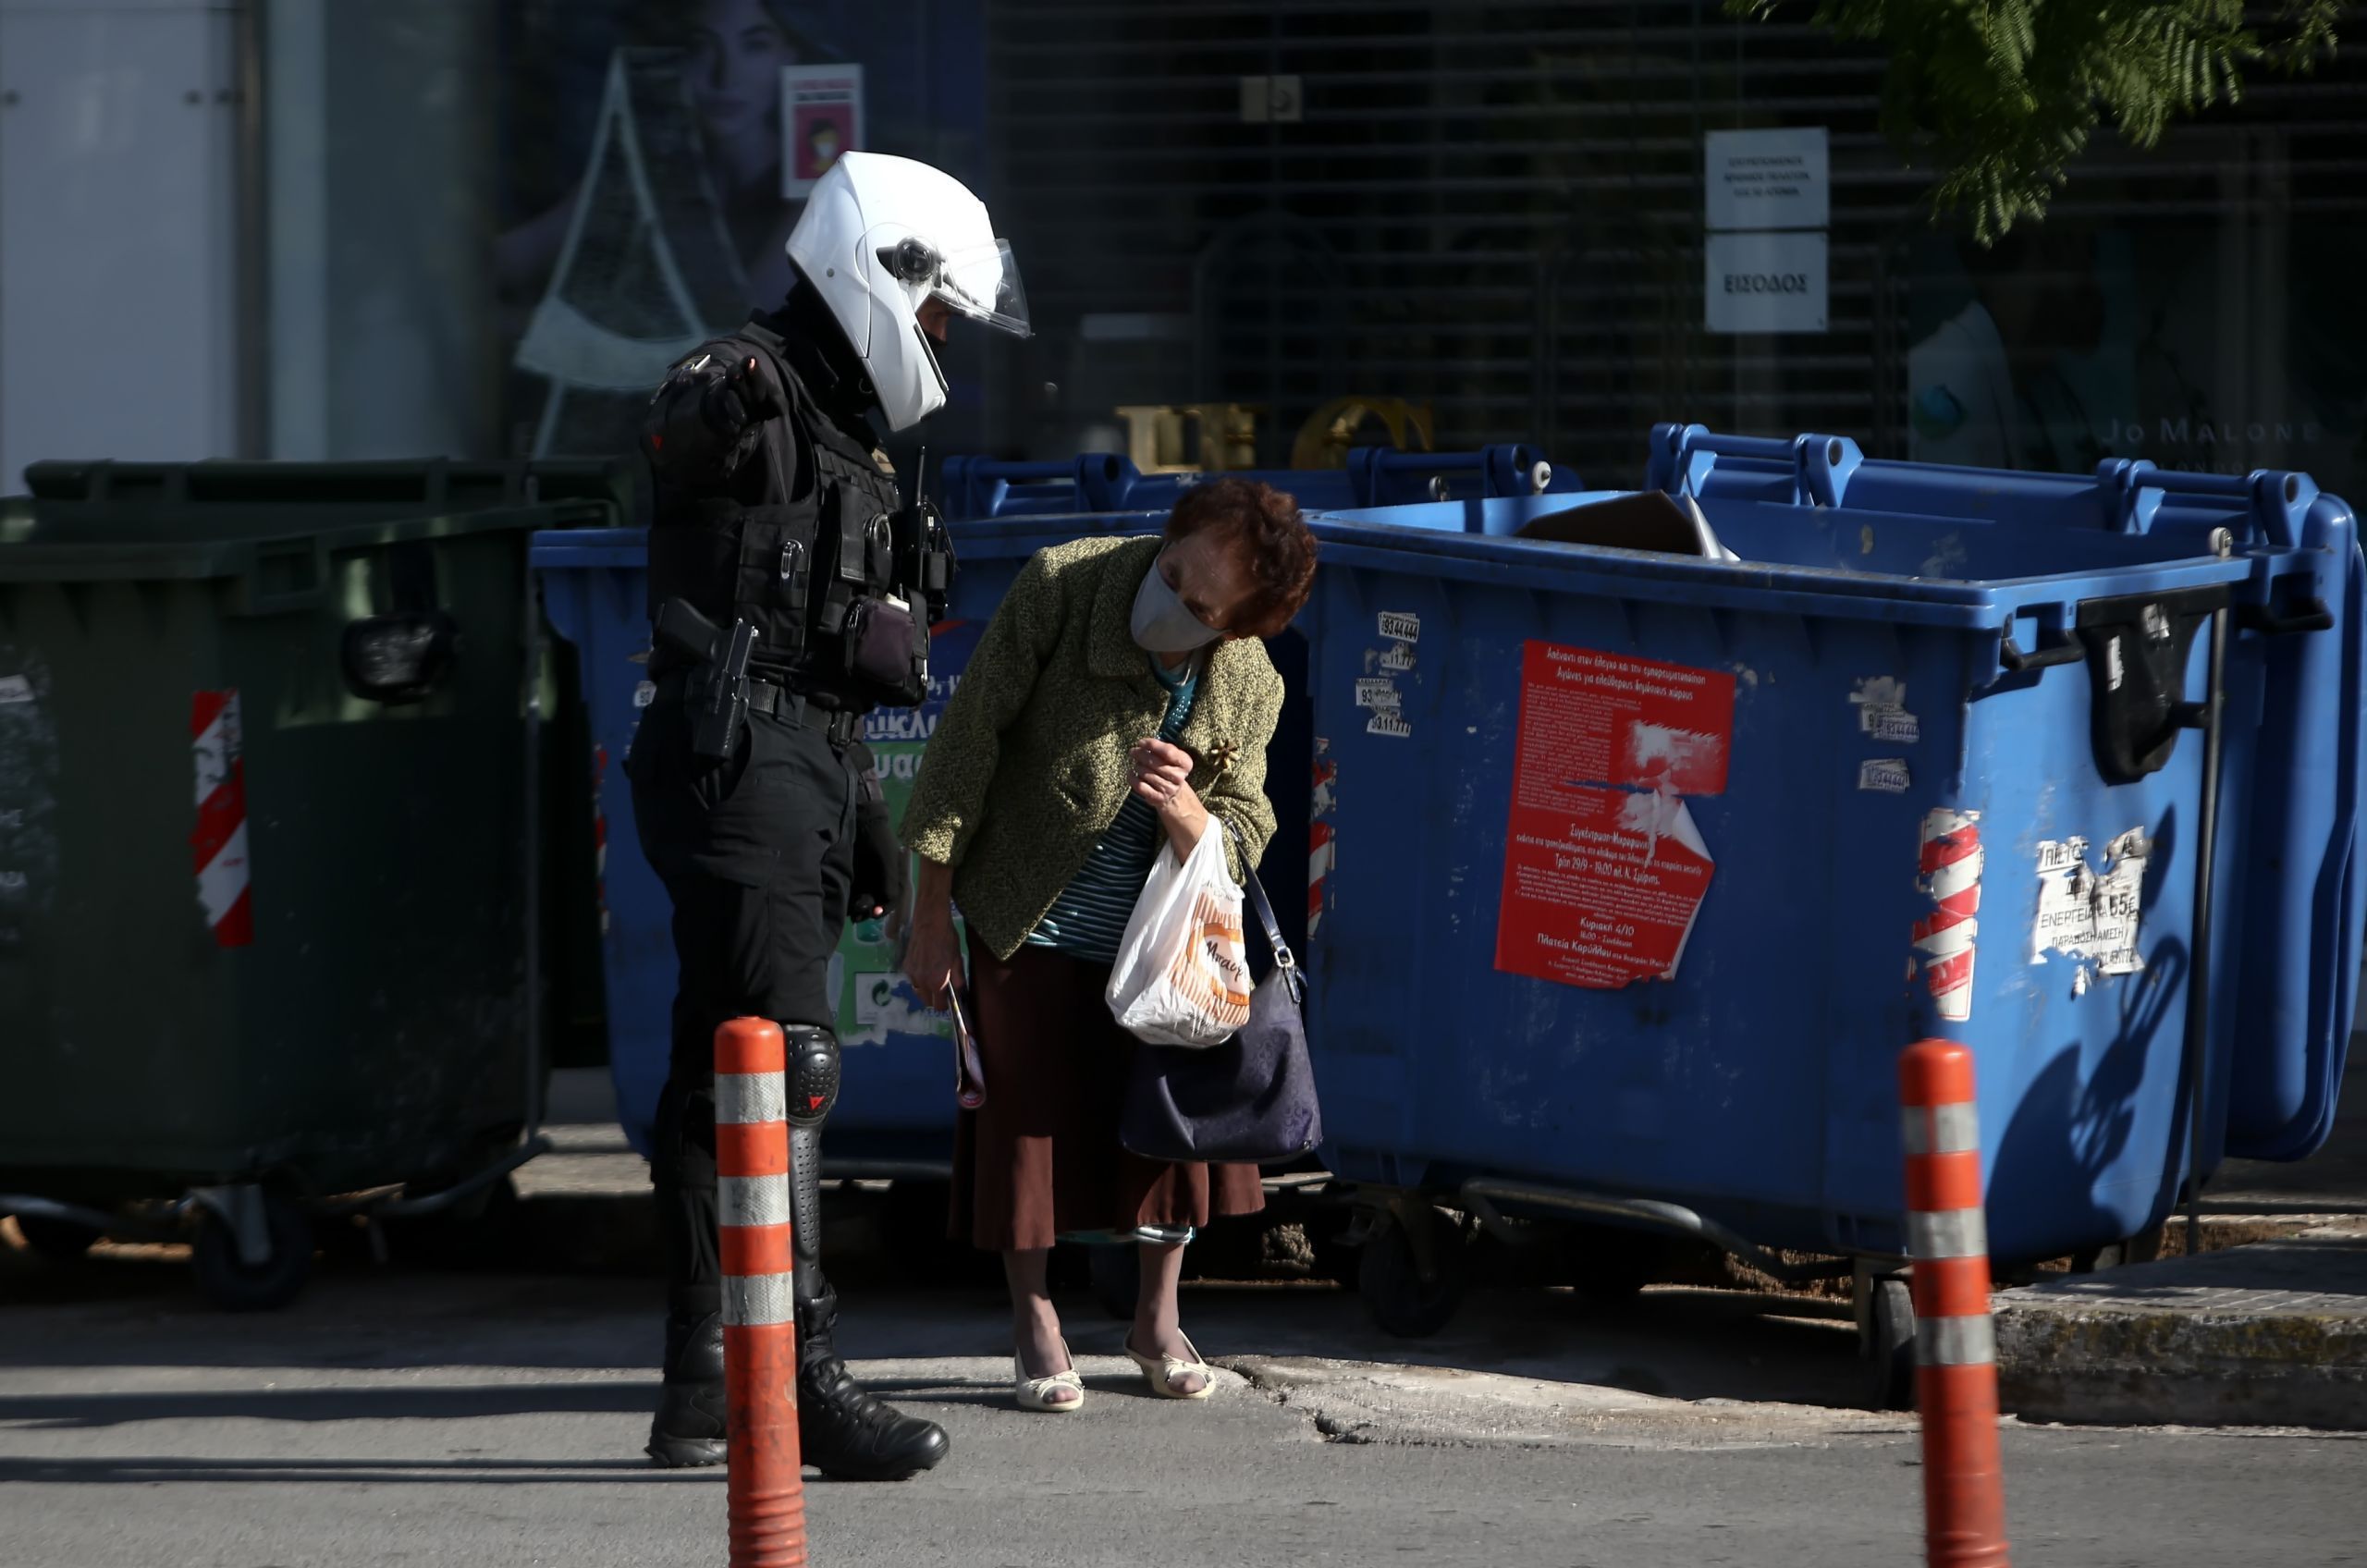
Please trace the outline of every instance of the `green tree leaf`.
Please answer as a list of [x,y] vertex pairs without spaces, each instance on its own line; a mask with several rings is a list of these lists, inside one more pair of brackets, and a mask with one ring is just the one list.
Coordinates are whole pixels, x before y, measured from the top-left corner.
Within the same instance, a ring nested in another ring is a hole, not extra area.
[[1935,177],[1929,198],[1935,219],[1966,213],[1980,241],[1990,244],[2019,221],[2040,219],[2099,126],[2110,125],[2136,147],[2153,146],[2175,119],[2238,101],[2248,71],[2303,72],[2333,50],[2345,0],[2282,0],[2263,27],[2248,23],[2243,0],[1726,0],[1730,14],[1755,18],[1799,13],[1840,40],[1878,44],[1889,54],[1880,100],[1881,129],[1906,157],[1928,164]]

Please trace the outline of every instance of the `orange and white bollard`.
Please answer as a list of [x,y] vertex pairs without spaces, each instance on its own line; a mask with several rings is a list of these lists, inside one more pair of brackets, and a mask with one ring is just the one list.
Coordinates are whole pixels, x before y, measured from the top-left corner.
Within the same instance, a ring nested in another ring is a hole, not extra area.
[[786,1121],[785,1047],[781,1028],[767,1021],[741,1017],[720,1026],[715,1042],[717,1165],[727,1399],[729,1548],[730,1568],[794,1568],[807,1562],[802,1464],[795,1402],[796,1365],[789,1127]]
[[1972,1052],[1961,1044],[1928,1039],[1907,1048],[1900,1061],[1919,1409],[1923,1438],[1927,1559],[1933,1568],[2004,1568],[2009,1560],[2005,1529],[1996,1368]]

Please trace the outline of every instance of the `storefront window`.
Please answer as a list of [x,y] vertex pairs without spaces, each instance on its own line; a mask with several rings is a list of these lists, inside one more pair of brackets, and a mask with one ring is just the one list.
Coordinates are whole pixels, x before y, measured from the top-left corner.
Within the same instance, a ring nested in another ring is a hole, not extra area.
[[2165,468],[2236,474],[2262,468],[2303,470],[2336,494],[2361,490],[2362,414],[2367,414],[2367,319],[2348,304],[2347,262],[2361,234],[2358,221],[2310,222],[2236,205],[2222,216],[2082,221],[2075,214],[2013,233],[1993,251],[1935,238],[1916,247],[1908,349],[1908,455],[1917,459],[2011,469],[2087,472],[2107,459],[2144,459]]
[[629,451],[640,410],[669,362],[702,340],[787,294],[792,275],[784,251],[806,187],[850,146],[926,158],[977,184],[984,133],[977,3],[797,4],[791,0],[681,0],[668,4],[511,0],[504,12],[506,180],[492,273],[499,311],[507,449],[529,455]]

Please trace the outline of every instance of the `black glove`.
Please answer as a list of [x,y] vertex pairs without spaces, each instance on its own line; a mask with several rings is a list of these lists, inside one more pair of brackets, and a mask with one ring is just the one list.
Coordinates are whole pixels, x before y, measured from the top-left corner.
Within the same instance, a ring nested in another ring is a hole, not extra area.
[[867,750],[857,746],[850,754],[858,766],[858,793],[853,846],[850,919],[858,922],[880,918],[906,904],[909,888],[909,863],[904,848],[898,842],[880,783]]
[[706,390],[704,413],[711,429],[726,441],[737,439],[749,427],[785,414],[787,410],[768,379],[761,373],[756,358],[748,357],[726,372]]

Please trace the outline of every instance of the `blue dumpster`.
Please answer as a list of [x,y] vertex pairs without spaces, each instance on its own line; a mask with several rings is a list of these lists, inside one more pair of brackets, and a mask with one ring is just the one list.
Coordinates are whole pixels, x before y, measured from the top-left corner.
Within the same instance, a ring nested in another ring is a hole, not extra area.
[[[646,699],[645,533],[610,529],[547,532],[536,537],[533,556],[552,628],[578,648],[594,754],[590,762],[603,871],[601,925],[611,1066],[621,1121],[632,1145],[646,1156],[657,1097],[664,1084],[674,973],[666,893],[641,855],[619,766]],[[974,520],[952,524],[959,562],[948,624],[936,630],[931,701],[920,710],[873,714],[865,730],[894,808],[900,811],[926,741],[980,631],[1020,568],[1037,549],[1096,533],[1158,533],[1179,488],[1177,475],[1137,476],[1124,459],[1082,457],[1066,463],[1029,465],[949,459],[946,489],[957,515],[971,496]],[[833,1171],[852,1175],[938,1168],[949,1158],[951,1115],[947,1024],[925,1013],[893,968],[893,941],[874,926],[850,931],[834,963],[831,989],[850,1064],[825,1149]],[[1320,875],[1328,829],[1310,822],[1311,802],[1322,798],[1323,771],[1313,764],[1308,685],[1312,617],[1267,644],[1290,693],[1269,757],[1269,787],[1280,826],[1260,870],[1289,943],[1305,945],[1310,867]],[[1476,454],[1399,454],[1378,448],[1352,451],[1349,470],[1285,472],[1260,476],[1282,486],[1382,496],[1427,492],[1429,474],[1470,475],[1477,489],[1571,496],[1576,476],[1545,474],[1527,447],[1502,447]],[[1116,497],[1155,506],[1151,510],[1075,510],[1075,507]],[[1432,525],[1466,527],[1462,512],[1449,512]]]
[[[1384,447],[1354,447],[1341,470],[1257,471],[1230,476],[1263,481],[1294,496],[1305,508],[1364,508],[1433,500],[1567,493],[1579,489],[1576,474],[1557,470],[1528,446],[1502,445],[1463,453],[1405,452]],[[1164,472],[1144,475],[1127,459],[1110,454],[1083,454],[1073,459],[1052,461],[1013,461],[954,456],[945,463],[943,504],[948,519],[958,521],[1046,514],[1168,510],[1185,486],[1227,475]]]
[[[2157,1225],[2188,1176],[2221,1159],[2247,931],[2265,867],[2235,825],[2216,841],[2201,1147],[2188,1148],[2187,1024],[2206,793],[2203,736],[2179,727],[2206,697],[2214,619],[2226,632],[2217,820],[2248,825],[2288,770],[2264,760],[2269,673],[2292,642],[2274,630],[2353,568],[2349,511],[2281,474],[2247,488],[2226,557],[2189,530],[2067,530],[2052,521],[1901,515],[1797,493],[1699,496],[1706,519],[1740,562],[1502,537],[1592,498],[1543,496],[1324,516],[1312,680],[1320,865],[1309,1015],[1333,1171],[1387,1202],[1443,1195],[1481,1218],[1588,1214],[1808,1252],[1895,1258],[1906,1244],[1895,1060],[1914,1037],[1943,1032],[1976,1048],[1991,1250],[2007,1265],[2099,1248]],[[2351,759],[2312,781],[2331,820],[2356,813],[2356,725],[2343,724]],[[2312,956],[2312,995],[2359,964],[2357,924]]]
[[[589,760],[602,856],[601,934],[611,1067],[621,1124],[634,1148],[648,1155],[656,1104],[666,1076],[674,972],[669,902],[641,852],[620,765],[648,698],[645,532],[602,529],[541,533],[531,550],[552,629],[578,648],[594,756]],[[826,1135],[826,1161],[834,1176],[941,1172],[949,1161],[954,1107],[949,1024],[926,1011],[894,969],[893,942],[875,925],[852,927],[832,962],[830,987],[847,1061],[840,1098]],[[1156,532],[1164,519],[1152,515],[1028,519],[956,528],[960,563],[949,623],[936,630],[930,701],[918,710],[883,710],[868,717],[865,736],[879,763],[891,807],[900,812],[926,742],[982,628],[1022,563],[1039,547],[1099,531]]]
[[620,1122],[632,1146],[645,1158],[652,1152],[651,1125],[666,1073],[674,973],[665,890],[637,849],[630,796],[619,766],[649,693],[643,665],[649,644],[645,600],[645,533],[638,529],[544,531],[531,542],[529,558],[551,630],[577,648],[592,756],[585,761],[592,793],[600,892],[599,926],[610,1065]]
[[2310,557],[2310,582],[2294,587],[2289,603],[2248,616],[2251,630],[2277,634],[2259,648],[2268,701],[2261,719],[2262,787],[2239,832],[2249,863],[2272,872],[2254,878],[2239,916],[2244,938],[2232,989],[2240,1010],[2226,1130],[2230,1156],[2289,1161],[2312,1153],[2328,1136],[2356,1010],[2359,947],[2367,904],[2367,878],[2358,874],[2362,646],[2367,631],[2367,570],[2348,508],[2295,474],[2215,475],[2163,471],[2143,460],[2108,460],[2092,475],[2011,472],[1862,459],[1853,442],[1815,434],[1786,440],[1717,435],[1699,426],[1664,424],[1652,432],[1650,485],[1709,501],[1748,500],[2050,525],[2066,530],[2201,539],[2224,527],[2246,544],[2301,545]]

